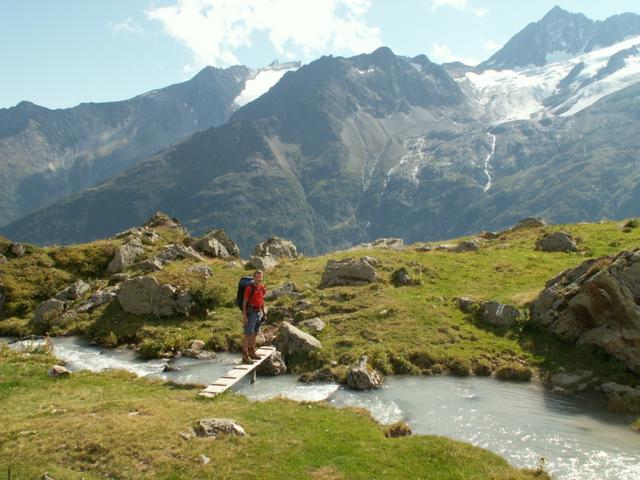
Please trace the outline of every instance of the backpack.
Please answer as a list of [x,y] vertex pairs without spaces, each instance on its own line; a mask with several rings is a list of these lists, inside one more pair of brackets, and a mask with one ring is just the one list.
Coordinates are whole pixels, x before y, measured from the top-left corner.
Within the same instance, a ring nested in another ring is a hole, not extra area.
[[241,311],[243,308],[243,303],[245,290],[249,286],[253,287],[253,277],[247,277],[241,277],[238,283],[236,299],[236,305]]

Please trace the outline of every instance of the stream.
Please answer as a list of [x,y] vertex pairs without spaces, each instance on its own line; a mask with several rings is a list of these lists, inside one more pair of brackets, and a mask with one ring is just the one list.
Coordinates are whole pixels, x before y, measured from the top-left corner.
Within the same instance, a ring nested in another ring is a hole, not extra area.
[[[438,376],[431,377],[393,376],[385,378],[385,387],[377,391],[355,392],[335,384],[310,385],[299,383],[293,374],[277,377],[259,377],[253,386],[247,378],[231,389],[255,401],[262,401],[280,396],[300,401],[324,401],[336,407],[365,407],[380,424],[405,420],[415,433],[442,435],[488,449],[501,455],[515,466],[534,468],[540,457],[544,457],[546,469],[556,480],[640,480],[640,435],[629,428],[633,416],[608,412],[598,396],[586,395],[568,397],[552,393],[537,384],[505,382],[490,378]],[[233,368],[240,358],[238,354],[220,353],[213,360],[175,359],[169,363],[179,371],[163,372],[167,360],[142,361],[130,350],[108,350],[88,346],[76,337],[54,338],[54,354],[65,362],[70,371],[85,369],[97,371],[113,368],[124,369],[143,376],[181,383],[207,384]]]

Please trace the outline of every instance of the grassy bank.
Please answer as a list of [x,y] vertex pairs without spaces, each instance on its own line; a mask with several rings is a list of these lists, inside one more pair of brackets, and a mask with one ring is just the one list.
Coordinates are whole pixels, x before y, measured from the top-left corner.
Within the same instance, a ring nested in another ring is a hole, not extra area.
[[[141,380],[122,372],[110,372],[102,374],[78,373],[67,379],[52,379],[46,374],[54,359],[44,354],[20,355],[0,345],[0,479],[10,467],[14,479],[39,478],[46,472],[54,479],[84,479],[113,478],[122,479],[239,478],[354,479],[387,478],[462,479],[525,479],[546,477],[512,468],[501,458],[487,451],[441,437],[415,436],[392,439],[384,437],[384,429],[362,411],[334,409],[324,404],[304,404],[283,400],[253,403],[240,396],[227,393],[213,401],[198,399],[197,390]],[[185,440],[178,434],[187,430],[197,419],[211,417],[233,418],[245,428],[249,437],[221,437],[215,440],[196,438]],[[209,465],[202,465],[201,454],[211,459]]]
[[[576,224],[517,230],[505,233],[498,239],[485,241],[478,251],[463,253],[440,251],[419,252],[414,246],[398,251],[382,249],[363,249],[283,262],[265,277],[270,288],[293,281],[309,304],[303,308],[295,303],[298,299],[284,298],[271,303],[271,331],[284,317],[299,320],[320,316],[326,323],[326,329],[317,335],[323,346],[322,353],[296,366],[298,371],[316,368],[333,360],[346,365],[363,353],[368,353],[378,368],[386,373],[436,374],[448,371],[460,375],[520,371],[529,367],[532,371],[588,368],[613,381],[634,382],[622,365],[599,351],[565,345],[550,335],[535,330],[525,320],[514,328],[497,328],[485,325],[459,311],[455,304],[455,297],[466,296],[479,300],[495,300],[515,305],[524,312],[547,281],[566,269],[577,265],[588,258],[614,254],[640,245],[640,228],[623,231],[621,221],[594,224]],[[116,300],[88,314],[68,316],[51,324],[48,331],[55,334],[79,333],[106,346],[126,344],[142,345],[142,352],[149,357],[184,348],[192,339],[200,338],[215,350],[237,349],[241,339],[238,310],[231,304],[238,278],[248,273],[239,264],[235,266],[211,258],[206,262],[214,272],[210,279],[185,272],[191,261],[175,261],[153,275],[160,281],[198,291],[203,304],[209,307],[210,315],[204,307],[192,315],[161,319],[124,313]],[[97,287],[107,285],[105,267],[118,241],[106,241],[70,247],[41,249],[30,246],[30,254],[0,266],[9,290],[5,319],[0,321],[0,334],[34,333],[29,311],[38,303],[76,278],[92,280]],[[360,287],[318,288],[327,259],[365,256],[377,257],[380,282]],[[534,250],[535,241],[546,232],[565,230],[577,238],[580,251],[575,253],[547,253]],[[398,268],[405,268],[419,285],[395,288],[390,279]],[[160,235],[175,242],[180,240],[174,231],[158,229]],[[149,257],[162,248],[166,242],[147,247]]]

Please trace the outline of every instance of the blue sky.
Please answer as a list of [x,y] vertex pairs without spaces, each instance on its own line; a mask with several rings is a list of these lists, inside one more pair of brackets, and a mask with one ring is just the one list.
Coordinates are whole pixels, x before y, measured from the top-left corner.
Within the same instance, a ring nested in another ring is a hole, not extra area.
[[397,53],[411,56],[424,53],[437,62],[459,59],[469,62],[484,60],[529,23],[538,20],[555,5],[597,20],[623,12],[640,13],[640,0],[382,0],[4,0],[0,0],[0,58],[3,64],[0,79],[0,107],[10,107],[25,99],[50,108],[63,108],[90,101],[98,102],[125,99],[150,90],[186,80],[207,64],[223,67],[238,63],[254,67],[265,66],[273,60],[300,59],[307,62],[323,54],[350,55],[372,50],[378,45],[387,45]]

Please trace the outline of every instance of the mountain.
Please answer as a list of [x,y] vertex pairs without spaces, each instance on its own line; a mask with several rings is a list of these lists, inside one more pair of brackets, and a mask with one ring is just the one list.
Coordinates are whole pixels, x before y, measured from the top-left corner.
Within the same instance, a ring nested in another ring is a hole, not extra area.
[[238,107],[263,93],[287,71],[296,68],[299,64],[273,64],[266,69],[252,70],[238,65],[225,70],[207,67],[189,81],[146,93],[129,100],[117,102],[83,104],[69,109],[52,110],[24,101],[12,108],[0,109],[0,226],[46,205],[59,198],[85,189],[120,172],[197,131],[223,124]]
[[556,6],[539,21],[530,24],[506,43],[503,48],[477,67],[481,70],[493,69],[498,70],[532,66],[541,66],[552,62],[613,45],[631,36],[640,36],[640,15],[629,13],[614,16],[602,21],[593,21],[581,14],[568,12]]

